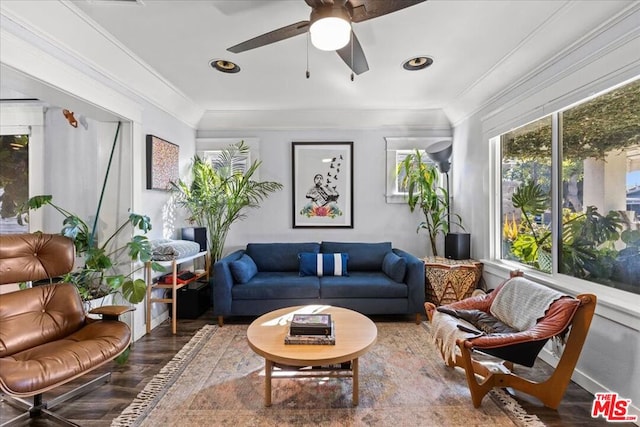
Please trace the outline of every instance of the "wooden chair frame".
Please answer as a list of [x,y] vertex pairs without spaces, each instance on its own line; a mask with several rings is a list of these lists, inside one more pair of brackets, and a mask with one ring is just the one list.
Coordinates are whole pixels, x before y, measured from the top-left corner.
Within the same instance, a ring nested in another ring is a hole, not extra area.
[[[535,382],[513,373],[513,363],[505,361],[497,365],[479,361],[472,356],[474,351],[482,351],[482,348],[474,347],[472,339],[460,339],[456,341],[461,354],[457,354],[454,361],[450,356],[443,355],[448,367],[457,367],[464,369],[474,407],[478,408],[485,395],[494,387],[504,388],[509,387],[523,392],[537,398],[546,406],[553,409],[557,409],[563,397],[582,350],[595,310],[597,299],[594,294],[580,294],[576,298],[580,301],[580,305],[574,314],[565,347],[558,363],[552,374],[545,381]],[[431,303],[424,303],[430,322],[436,306]]]

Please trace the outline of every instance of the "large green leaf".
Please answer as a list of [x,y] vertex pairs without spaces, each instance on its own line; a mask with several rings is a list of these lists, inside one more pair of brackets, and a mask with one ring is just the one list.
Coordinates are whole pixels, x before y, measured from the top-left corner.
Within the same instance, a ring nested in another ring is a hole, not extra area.
[[146,284],[144,280],[140,279],[136,279],[134,280],[128,280],[123,283],[122,288],[122,293],[126,300],[132,303],[136,304],[144,300],[146,293]]
[[528,215],[533,216],[540,215],[546,211],[549,208],[548,203],[548,198],[541,186],[532,181],[528,181],[523,185],[518,186],[512,196],[512,202],[515,208],[519,209]]

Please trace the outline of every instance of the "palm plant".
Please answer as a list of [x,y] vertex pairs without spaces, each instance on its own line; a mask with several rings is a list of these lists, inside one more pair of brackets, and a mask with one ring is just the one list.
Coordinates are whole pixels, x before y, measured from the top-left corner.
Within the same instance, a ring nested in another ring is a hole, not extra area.
[[211,260],[215,262],[222,257],[224,246],[229,229],[233,223],[246,217],[245,208],[257,208],[264,199],[272,192],[282,189],[282,185],[278,182],[266,181],[259,182],[251,179],[262,162],[254,161],[245,169],[245,161],[249,153],[249,147],[241,141],[223,149],[217,159],[210,163],[195,155],[191,169],[191,179],[189,183],[182,180],[171,183],[177,204],[187,209],[191,214],[188,220],[201,226],[207,227]]
[[402,163],[398,164],[396,175],[402,176],[401,185],[407,189],[407,202],[412,213],[418,207],[423,213],[426,220],[419,223],[416,232],[425,229],[428,233],[432,254],[437,257],[437,238],[439,234],[446,235],[449,231],[451,222],[463,229],[459,215],[453,214],[453,222],[449,213],[449,195],[447,190],[439,185],[439,173],[437,168],[431,164],[424,163],[423,154],[419,149],[406,156]]

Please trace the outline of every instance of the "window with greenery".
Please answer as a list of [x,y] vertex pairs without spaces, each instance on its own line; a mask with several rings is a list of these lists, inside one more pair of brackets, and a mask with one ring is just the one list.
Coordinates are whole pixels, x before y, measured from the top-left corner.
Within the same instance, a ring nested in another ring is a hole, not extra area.
[[552,272],[551,264],[553,245],[551,234],[552,219],[551,212],[551,170],[552,150],[551,117],[545,117],[501,136],[502,162],[502,203],[503,235],[502,258],[519,261],[546,272]]
[[29,196],[28,192],[29,188],[28,168],[29,162],[29,135],[0,135],[0,234],[15,234],[28,232],[28,225],[18,217],[18,210],[27,200]]
[[[631,83],[507,133],[501,136],[502,160],[502,258],[520,262],[547,273],[555,272],[640,294],[640,79]],[[557,189],[552,184],[552,167],[559,172]],[[554,266],[552,262],[554,251],[557,255],[558,265]],[[552,208],[552,199],[557,197],[556,212]]]

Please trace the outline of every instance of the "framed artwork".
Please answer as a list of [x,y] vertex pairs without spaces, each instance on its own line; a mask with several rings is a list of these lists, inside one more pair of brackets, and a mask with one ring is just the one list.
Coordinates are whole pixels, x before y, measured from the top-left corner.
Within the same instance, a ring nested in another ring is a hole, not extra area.
[[153,135],[147,135],[146,140],[146,151],[147,189],[162,190],[170,190],[170,181],[176,181],[179,177],[179,146],[162,139]]
[[353,142],[292,142],[292,184],[293,228],[308,228],[313,227],[336,228],[353,228]]

